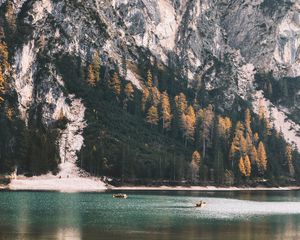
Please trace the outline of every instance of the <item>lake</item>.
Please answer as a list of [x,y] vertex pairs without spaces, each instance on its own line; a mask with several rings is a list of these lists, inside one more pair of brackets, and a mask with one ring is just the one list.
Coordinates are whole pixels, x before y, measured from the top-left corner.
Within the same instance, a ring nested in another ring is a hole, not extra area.
[[[48,192],[25,192],[3,191],[0,194],[0,239],[68,239],[72,240],[81,239],[141,239],[145,240],[152,239],[198,239],[210,240],[215,239],[229,240],[243,239],[247,240],[254,239],[264,240],[289,239],[300,239],[300,191],[284,191],[228,192],[193,192],[183,191],[127,192],[129,199],[112,199],[112,193],[70,193]],[[195,203],[200,200],[208,202],[204,208],[194,208]]]

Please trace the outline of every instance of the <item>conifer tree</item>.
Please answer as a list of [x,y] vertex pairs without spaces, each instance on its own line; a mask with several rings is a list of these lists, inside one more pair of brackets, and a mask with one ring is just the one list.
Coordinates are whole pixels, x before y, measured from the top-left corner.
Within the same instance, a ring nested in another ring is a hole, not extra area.
[[243,157],[241,156],[239,160],[239,166],[238,164],[240,173],[242,176],[246,176],[247,175],[245,166]]
[[5,85],[4,76],[3,75],[1,65],[0,67],[0,105],[4,100],[5,89]]
[[92,61],[94,72],[96,82],[99,82],[100,80],[100,66],[101,68],[100,58],[98,52],[95,52],[95,55],[94,53]]
[[129,83],[127,83],[124,89],[124,93],[125,97],[124,98],[123,105],[124,109],[127,109],[128,105],[128,102],[131,102],[133,100],[134,96],[134,89],[132,84],[131,83],[130,81]]
[[260,141],[258,147],[258,169],[261,174],[263,174],[267,169],[267,157],[265,149],[263,142]]
[[244,161],[245,170],[246,174],[245,176],[250,177],[251,173],[251,163],[249,158],[248,155],[246,155]]
[[171,126],[171,122],[172,118],[171,109],[168,95],[166,91],[161,95],[160,104],[161,112],[161,116],[163,128],[165,130],[169,130]]
[[156,107],[155,106],[151,106],[153,107],[150,107],[147,113],[146,122],[150,124],[151,126],[151,127],[158,124],[159,118],[158,112]]
[[175,96],[174,100],[176,109],[175,114],[175,122],[179,128],[182,134],[183,131],[184,133],[185,125],[185,112],[187,108],[187,103],[186,96],[182,93],[178,94],[180,95]]
[[295,174],[295,171],[293,163],[292,148],[290,144],[287,144],[286,148],[286,152],[285,153],[287,161],[289,173],[291,177],[292,175],[292,178]]
[[154,86],[150,88],[150,96],[151,100],[150,104],[156,107],[159,105],[161,94],[157,87]]
[[249,154],[250,155],[252,151],[253,143],[252,138],[251,138],[249,133],[247,131],[246,135],[246,139],[247,149],[247,154]]
[[220,117],[218,119],[218,132],[220,136],[224,137],[225,140],[229,140],[227,139],[229,138],[232,125],[230,118],[226,117],[225,118],[221,117]]
[[200,153],[198,151],[194,151],[192,155],[191,167],[192,179],[193,181],[197,179],[199,176],[199,172],[201,157]]
[[255,146],[253,144],[250,156],[251,162],[253,164],[257,164],[258,166],[258,154]]
[[11,122],[13,120],[14,112],[12,107],[7,107],[6,110],[6,114],[7,120],[8,118]]
[[239,156],[243,156],[243,149],[246,149],[246,142],[245,142],[243,134],[244,134],[244,127],[243,125],[239,120],[236,125],[235,133],[230,149],[229,158],[231,162],[233,169],[234,163],[234,162]]
[[186,143],[188,142],[186,141],[193,141],[194,139],[195,131],[196,117],[194,109],[192,106],[189,106],[187,109],[187,110],[186,114],[181,115],[184,116],[183,123],[184,121],[184,135],[183,133]]
[[146,105],[148,101],[149,97],[150,93],[149,95],[149,90],[147,88],[143,88],[142,92],[141,107],[142,112],[145,112],[146,110]]
[[176,109],[178,113],[179,116],[181,116],[185,111],[187,107],[187,103],[186,96],[182,93],[178,94],[180,95],[175,96],[174,101],[175,101]]
[[121,89],[121,83],[120,81],[118,72],[116,71],[113,76],[114,77],[110,78],[108,85],[109,87],[116,97],[118,97],[120,95]]
[[150,70],[148,70],[147,75],[147,84],[148,88],[152,88],[153,84],[153,79],[152,74]]
[[245,114],[245,126],[246,134],[249,134],[247,135],[252,136],[251,121],[251,113],[249,109],[246,109]]
[[256,132],[253,137],[253,140],[256,145],[258,144],[259,140],[259,134]]
[[88,69],[88,79],[87,81],[90,86],[95,87],[97,82],[96,79],[95,75],[94,70],[93,64],[89,64]]
[[210,103],[206,109],[205,109],[202,122],[201,128],[201,132],[202,136],[201,135],[202,141],[202,149],[203,159],[205,159],[206,151],[206,147],[207,143],[211,140],[211,133],[213,125],[214,116],[213,107]]

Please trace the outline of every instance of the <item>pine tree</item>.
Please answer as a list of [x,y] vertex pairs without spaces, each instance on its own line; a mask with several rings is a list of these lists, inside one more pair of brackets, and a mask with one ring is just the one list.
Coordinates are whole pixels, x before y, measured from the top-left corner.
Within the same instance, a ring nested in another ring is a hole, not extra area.
[[258,169],[261,174],[263,174],[267,169],[267,157],[265,149],[263,142],[260,141],[258,147]]
[[92,61],[94,72],[96,82],[99,82],[100,80],[100,70],[101,66],[100,59],[98,52],[95,52],[95,55],[94,53]]
[[152,74],[150,70],[148,70],[147,75],[147,84],[148,88],[152,88],[153,84],[153,79]]
[[128,102],[131,102],[133,100],[134,96],[134,90],[133,86],[130,82],[128,83],[127,83],[124,89],[124,93],[125,97],[124,98],[123,105],[124,109],[127,109],[128,105]]
[[244,133],[244,127],[243,125],[239,120],[236,125],[235,133],[230,149],[229,158],[231,162],[232,166],[232,170],[233,169],[235,160],[238,159],[239,156],[243,156],[243,149],[246,149],[246,142],[243,135]]
[[142,92],[141,107],[142,112],[145,112],[146,110],[146,105],[148,101],[149,97],[149,90],[147,88],[143,88]]
[[225,118],[221,117],[219,117],[218,120],[218,132],[220,136],[224,137],[225,140],[228,140],[232,126],[232,124],[230,118],[226,117]]
[[16,16],[14,12],[14,4],[12,2],[8,2],[6,6],[5,13],[5,17],[7,22],[9,26],[13,32],[16,30]]
[[246,109],[245,114],[245,126],[246,134],[249,134],[247,135],[252,136],[251,121],[251,113],[249,109]]
[[193,181],[198,179],[199,175],[199,170],[200,166],[201,156],[199,152],[198,151],[194,151],[192,155],[191,167],[192,179]]
[[172,118],[171,109],[168,95],[166,91],[161,95],[160,103],[161,111],[161,117],[164,131],[165,130],[169,130],[171,126],[171,122]]
[[245,170],[246,174],[245,176],[250,177],[251,173],[251,163],[249,158],[248,155],[246,155],[244,161]]
[[255,146],[253,144],[250,156],[251,162],[253,164],[257,164],[258,166],[258,154]]
[[247,154],[250,155],[252,151],[253,143],[252,138],[251,138],[249,133],[246,133],[246,138],[247,150]]
[[246,171],[243,157],[240,157],[239,164],[239,169],[240,173],[242,176],[246,176],[247,175]]
[[289,173],[291,177],[292,175],[292,178],[295,174],[295,169],[293,163],[292,148],[290,144],[287,144],[285,153],[287,161]]
[[88,65],[88,79],[87,81],[90,86],[95,87],[100,80],[100,58],[98,52],[97,52],[93,55],[92,62],[92,63]]
[[184,123],[184,134],[183,134],[187,144],[187,141],[193,141],[194,139],[195,131],[196,117],[194,109],[192,106],[189,106],[187,109],[187,113],[182,115],[186,117],[183,119]]
[[11,122],[13,120],[14,112],[13,108],[11,107],[7,107],[6,110],[6,114],[7,120],[8,118]]
[[205,159],[206,151],[206,147],[207,143],[211,140],[211,133],[213,125],[214,116],[213,107],[210,103],[206,109],[205,109],[201,126],[201,131],[202,137],[201,135],[202,143],[202,149],[203,159]]
[[175,96],[174,101],[175,101],[176,109],[178,113],[179,117],[180,116],[185,112],[187,107],[187,103],[186,96],[182,93],[178,94],[180,95]]
[[181,133],[184,132],[185,126],[185,112],[187,108],[187,103],[186,96],[182,93],[178,94],[180,95],[175,96],[174,100],[176,109],[175,114],[175,121],[176,127],[178,127],[180,129]]
[[157,108],[155,106],[151,106],[153,107],[150,107],[147,113],[146,122],[150,124],[151,126],[151,127],[158,124],[159,118]]
[[90,86],[95,87],[97,82],[96,79],[95,75],[94,70],[93,64],[90,64],[88,67],[88,79],[87,81]]
[[3,75],[1,65],[0,67],[0,105],[4,100],[5,89],[5,85],[4,76]]
[[253,137],[253,140],[256,145],[258,144],[259,140],[259,134],[256,132]]
[[159,90],[158,91],[157,87],[154,86],[150,88],[150,100],[151,98],[150,104],[156,107],[159,105],[161,94]]
[[118,97],[120,95],[121,89],[121,83],[120,81],[118,72],[116,71],[113,76],[114,77],[110,78],[108,85],[109,87],[116,97]]
[[243,157],[244,156],[247,154],[248,150],[247,146],[247,142],[244,136],[243,137],[243,133],[240,137],[240,148],[239,146],[240,153]]

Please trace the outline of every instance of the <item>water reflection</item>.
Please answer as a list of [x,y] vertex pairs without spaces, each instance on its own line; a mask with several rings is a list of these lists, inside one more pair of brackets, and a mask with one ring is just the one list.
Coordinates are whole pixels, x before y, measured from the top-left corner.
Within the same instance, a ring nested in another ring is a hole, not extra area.
[[[131,193],[128,200],[112,199],[111,194],[97,194],[93,193],[71,194],[44,192],[0,192],[0,239],[90,239],[151,239],[219,239],[226,240],[239,239],[243,240],[258,239],[262,240],[273,239],[300,239],[300,203],[295,202],[300,200],[299,192],[290,192],[286,195],[279,192],[257,194],[249,192],[211,193],[203,193],[195,192],[182,194],[181,192],[147,194]],[[207,208],[197,209],[192,206],[201,197],[208,202]],[[281,200],[285,202],[277,202]]]

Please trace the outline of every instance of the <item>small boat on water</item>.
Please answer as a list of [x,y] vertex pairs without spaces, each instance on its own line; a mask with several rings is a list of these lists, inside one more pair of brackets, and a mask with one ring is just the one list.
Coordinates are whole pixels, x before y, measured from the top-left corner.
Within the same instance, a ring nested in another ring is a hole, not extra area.
[[128,198],[127,194],[117,193],[119,194],[113,194],[113,198],[118,198],[127,199]]
[[196,203],[196,207],[200,208],[206,206],[206,202],[205,202],[201,200],[200,202]]

